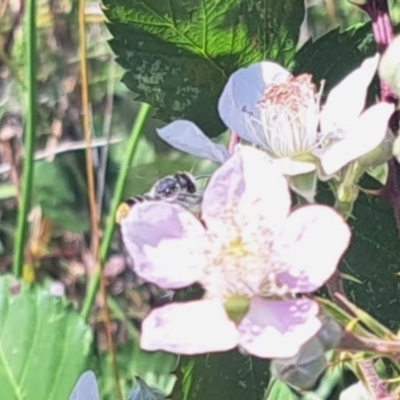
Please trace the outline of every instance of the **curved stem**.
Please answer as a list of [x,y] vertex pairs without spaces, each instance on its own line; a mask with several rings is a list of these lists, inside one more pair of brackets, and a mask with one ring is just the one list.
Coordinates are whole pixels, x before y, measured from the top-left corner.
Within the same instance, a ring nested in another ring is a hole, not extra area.
[[116,224],[115,217],[116,211],[121,201],[126,180],[137,146],[140,135],[150,115],[151,107],[150,105],[143,103],[138,113],[130,136],[127,145],[126,157],[122,163],[115,188],[110,211],[105,228],[103,238],[100,249],[100,262],[97,270],[90,280],[87,293],[83,303],[81,314],[84,319],[87,320],[90,314],[91,309],[94,303],[99,287],[102,267],[107,259],[115,229]]

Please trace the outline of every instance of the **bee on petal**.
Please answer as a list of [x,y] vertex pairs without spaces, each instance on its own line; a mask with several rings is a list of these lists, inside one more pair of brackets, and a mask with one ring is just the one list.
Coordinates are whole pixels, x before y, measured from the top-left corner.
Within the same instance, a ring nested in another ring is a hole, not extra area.
[[196,214],[199,210],[202,196],[198,191],[196,184],[196,178],[186,172],[179,172],[161,179],[156,182],[148,193],[132,197],[124,201],[118,208],[116,214],[116,222],[119,224],[127,215],[133,206],[139,203],[147,201],[165,201],[178,204]]

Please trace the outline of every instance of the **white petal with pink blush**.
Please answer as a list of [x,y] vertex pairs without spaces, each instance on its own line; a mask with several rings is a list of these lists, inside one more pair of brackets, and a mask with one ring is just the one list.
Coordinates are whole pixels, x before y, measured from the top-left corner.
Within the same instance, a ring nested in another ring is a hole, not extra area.
[[385,102],[381,102],[368,109],[357,118],[345,133],[345,135],[342,140],[336,141],[320,151],[316,150],[315,154],[320,158],[322,168],[325,174],[329,175],[333,174],[350,162],[372,151],[380,145],[386,137],[389,120],[395,109],[395,105]]
[[181,354],[198,354],[219,351],[224,351],[229,350],[237,346],[239,334],[234,323],[228,319],[225,311],[220,302],[210,300],[200,300],[191,302],[171,304],[161,307],[154,310],[146,317],[142,324],[141,345],[142,348],[149,351],[160,350]]
[[287,223],[281,235],[277,237],[274,246],[274,255],[271,262],[282,266],[281,271],[277,273],[277,280],[288,287],[295,293],[306,293],[315,291],[323,285],[334,273],[341,257],[350,242],[351,233],[349,227],[341,215],[330,207],[318,205],[300,207],[288,216]]
[[254,148],[239,146],[235,154],[216,171],[205,190],[202,211],[203,224],[194,216],[179,206],[161,202],[136,205],[122,223],[123,238],[129,253],[133,259],[135,269],[143,278],[165,288],[180,288],[198,281],[205,291],[204,300],[172,304],[153,310],[143,323],[142,347],[148,350],[160,349],[183,354],[192,354],[227,350],[239,345],[249,353],[262,357],[290,357],[319,330],[318,305],[312,300],[294,296],[315,290],[322,286],[334,271],[349,242],[350,231],[340,215],[325,206],[309,205],[290,213],[290,195],[286,181],[262,151]]
[[220,216],[225,216],[227,210],[234,211],[237,219],[246,218],[250,216],[255,219],[268,219],[271,228],[276,225],[280,226],[288,214],[290,206],[290,196],[287,181],[264,153],[256,148],[238,145],[235,154],[222,166],[214,173],[204,193],[202,207],[202,217],[209,228],[218,221]]
[[250,354],[263,358],[285,358],[294,356],[300,349],[302,345],[313,337],[323,325],[318,317],[319,307],[315,301],[308,299],[304,299],[273,301],[255,297],[252,301],[250,311],[243,319],[238,327],[240,334],[240,346]]
[[140,277],[161,287],[171,289],[186,287],[198,281],[202,271],[202,267],[206,261],[203,255],[206,244],[205,231],[202,225],[196,217],[178,205],[160,201],[146,202],[135,205],[121,223],[121,230],[125,245],[134,262],[134,270]]

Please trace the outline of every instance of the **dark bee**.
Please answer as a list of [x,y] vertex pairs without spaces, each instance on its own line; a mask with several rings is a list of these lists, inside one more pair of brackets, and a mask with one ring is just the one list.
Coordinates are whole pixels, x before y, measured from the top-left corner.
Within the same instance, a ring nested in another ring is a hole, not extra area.
[[168,176],[163,178],[156,182],[148,193],[132,197],[124,201],[118,208],[116,214],[116,220],[118,224],[125,218],[131,208],[136,204],[147,201],[166,201],[178,204],[186,208],[191,211],[196,212],[196,208],[200,205],[201,199],[201,195],[198,193],[194,177],[188,173],[184,172]]

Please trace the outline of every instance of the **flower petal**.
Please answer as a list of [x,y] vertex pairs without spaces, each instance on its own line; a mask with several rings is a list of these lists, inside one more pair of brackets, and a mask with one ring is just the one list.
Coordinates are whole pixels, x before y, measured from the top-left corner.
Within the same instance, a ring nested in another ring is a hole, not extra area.
[[234,323],[229,320],[225,311],[219,302],[212,300],[200,300],[191,302],[170,304],[154,310],[146,317],[142,324],[141,345],[142,348],[149,351],[160,350],[181,354],[195,354],[229,350],[238,345],[238,332]]
[[135,272],[141,277],[147,281],[154,283],[163,288],[171,289],[184,287],[196,282],[201,274],[202,268],[205,262],[203,254],[203,246],[206,246],[203,225],[189,212],[177,205],[159,201],[136,204],[121,222],[121,228],[123,240],[129,254],[133,258]]
[[242,138],[254,144],[259,144],[258,140],[254,138],[251,131],[247,128],[246,119],[246,112],[251,114],[257,118],[259,111],[256,105],[261,99],[266,88],[271,84],[284,82],[292,75],[279,64],[267,61],[253,64],[246,68],[242,68],[231,75],[225,87],[219,100],[218,108],[220,116],[226,126],[235,132]]
[[288,213],[290,205],[290,196],[286,180],[271,163],[268,157],[261,151],[253,147],[237,145],[234,155],[213,174],[203,196],[203,212],[202,216],[208,227],[217,221],[233,211],[239,221],[242,216],[248,220],[251,218],[255,220],[263,219],[268,221],[268,225],[272,229],[277,225],[282,224]]
[[217,163],[223,163],[229,156],[228,150],[223,146],[213,142],[192,122],[184,120],[179,120],[171,123],[163,128],[157,129],[157,133],[162,139],[175,148],[198,157],[208,159]]
[[239,345],[252,355],[264,358],[286,358],[295,356],[303,345],[315,335],[321,327],[321,323],[318,317],[319,309],[318,305],[315,301],[308,299],[302,299],[279,301],[272,301],[256,297],[252,299],[250,311],[241,322],[238,329],[240,333]]
[[287,157],[272,159],[274,164],[281,173],[286,176],[295,176],[311,172],[316,170],[316,166],[313,162],[301,161],[293,160]]
[[274,251],[275,255],[271,262],[281,266],[287,271],[277,274],[277,280],[297,293],[311,292],[322,286],[334,273],[341,257],[349,244],[351,233],[349,227],[339,213],[329,207],[321,205],[312,205],[299,208],[290,215],[282,235],[276,239]]
[[386,135],[389,120],[395,109],[394,105],[386,102],[381,102],[371,107],[360,116],[349,130],[344,138],[330,145],[323,151],[316,155],[320,158],[321,164],[324,171],[327,175],[333,174],[339,170],[348,163],[362,156],[375,149],[384,139]]
[[372,79],[376,72],[379,61],[379,53],[373,57],[367,58],[360,66],[344,78],[337,86],[333,88],[329,94],[325,105],[321,113],[321,129],[324,134],[338,130],[336,129],[347,130],[360,114],[364,107],[368,87]]

